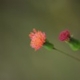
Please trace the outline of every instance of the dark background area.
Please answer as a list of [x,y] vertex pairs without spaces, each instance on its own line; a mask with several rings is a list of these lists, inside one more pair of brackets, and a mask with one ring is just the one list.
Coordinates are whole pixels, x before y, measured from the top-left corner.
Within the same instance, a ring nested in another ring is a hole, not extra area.
[[78,0],[4,0],[0,1],[0,43],[0,80],[80,80],[80,62],[79,62],[56,51],[49,51],[43,48],[42,48],[38,51],[35,52],[30,46],[30,43],[29,34],[32,30],[34,28],[41,30],[45,32],[50,42],[54,43],[55,47],[56,47],[61,50],[62,50],[68,54],[70,54],[80,59],[80,50],[78,51],[72,51],[69,46],[65,43],[63,43],[58,40],[58,36],[61,31],[67,29],[69,29],[72,35],[74,35],[75,38],[80,40],[80,1]]

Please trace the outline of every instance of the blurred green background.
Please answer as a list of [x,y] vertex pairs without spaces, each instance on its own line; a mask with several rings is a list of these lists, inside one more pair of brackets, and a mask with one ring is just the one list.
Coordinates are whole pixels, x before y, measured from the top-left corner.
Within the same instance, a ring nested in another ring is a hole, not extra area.
[[41,30],[45,32],[50,42],[54,43],[55,47],[56,47],[59,49],[80,59],[80,51],[72,51],[68,45],[59,41],[58,38],[59,33],[63,30],[67,29],[71,30],[70,31],[74,36],[76,38],[80,40],[80,1],[78,0],[0,0],[0,20],[1,18],[0,25],[0,67],[0,80],[80,80],[80,62],[79,62],[56,51],[49,51],[43,48],[42,48],[38,51],[35,52],[30,46],[30,40],[28,35],[32,30],[34,28]]

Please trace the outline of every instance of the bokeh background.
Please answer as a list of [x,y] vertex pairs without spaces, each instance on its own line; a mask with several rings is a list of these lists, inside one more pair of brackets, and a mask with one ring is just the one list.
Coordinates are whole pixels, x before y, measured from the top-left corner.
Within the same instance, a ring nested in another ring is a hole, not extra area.
[[58,38],[59,33],[63,30],[67,29],[71,30],[70,31],[74,36],[76,38],[80,40],[80,1],[78,0],[0,0],[0,42],[0,80],[80,80],[80,62],[73,59],[69,57],[65,56],[65,55],[53,50],[54,51],[49,51],[43,48],[42,48],[38,51],[35,52],[30,46],[30,40],[28,35],[32,30],[34,28],[41,30],[45,32],[50,42],[54,43],[55,47],[56,47],[59,49],[80,59],[80,50],[78,51],[72,51],[68,45],[59,41]]

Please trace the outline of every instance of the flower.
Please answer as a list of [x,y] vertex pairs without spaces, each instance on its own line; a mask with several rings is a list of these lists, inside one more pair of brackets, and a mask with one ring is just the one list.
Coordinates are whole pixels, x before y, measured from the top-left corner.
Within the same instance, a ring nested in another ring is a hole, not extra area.
[[71,49],[75,51],[80,49],[80,41],[74,38],[73,37],[70,33],[69,30],[65,30],[61,32],[59,36],[59,40],[61,41],[65,41],[71,48]]
[[59,40],[62,41],[69,41],[70,39],[70,32],[67,30],[65,30],[61,32],[59,36]]
[[31,44],[30,42],[31,47],[35,49],[36,50],[40,49],[46,41],[46,34],[45,33],[40,31],[36,31],[36,29],[33,29],[33,32],[30,33],[29,36],[31,40]]

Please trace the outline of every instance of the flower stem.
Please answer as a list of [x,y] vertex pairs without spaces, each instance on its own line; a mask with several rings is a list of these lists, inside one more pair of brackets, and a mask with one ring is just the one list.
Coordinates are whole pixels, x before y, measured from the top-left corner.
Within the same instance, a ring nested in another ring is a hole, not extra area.
[[55,48],[55,50],[61,53],[74,59],[78,61],[80,61],[80,59],[77,58],[71,55],[64,52],[60,50]]

